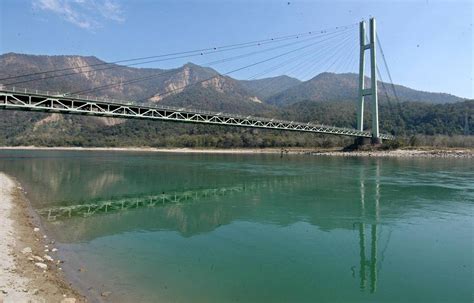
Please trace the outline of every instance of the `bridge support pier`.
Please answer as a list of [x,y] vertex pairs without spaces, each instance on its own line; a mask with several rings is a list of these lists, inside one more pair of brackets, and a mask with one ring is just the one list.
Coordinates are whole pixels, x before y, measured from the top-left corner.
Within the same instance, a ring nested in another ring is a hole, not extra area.
[[[360,22],[360,51],[359,74],[359,90],[357,106],[357,128],[359,131],[363,131],[364,125],[364,105],[366,96],[370,96],[371,102],[371,132],[372,136],[371,141],[372,144],[381,144],[382,140],[380,136],[379,128],[378,105],[377,78],[376,73],[376,27],[375,18],[370,18],[370,40],[368,44],[366,42],[365,21]],[[370,50],[370,71],[371,75],[370,88],[365,89],[365,51]]]

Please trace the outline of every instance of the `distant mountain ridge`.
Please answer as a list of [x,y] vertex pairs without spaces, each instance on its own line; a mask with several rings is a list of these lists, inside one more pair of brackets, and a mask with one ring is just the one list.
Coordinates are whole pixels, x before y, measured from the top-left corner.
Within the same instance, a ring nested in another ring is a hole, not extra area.
[[250,92],[254,94],[259,98],[263,100],[267,99],[272,96],[279,93],[296,86],[303,82],[299,80],[285,75],[274,77],[254,80],[240,80],[241,84]]
[[[251,115],[354,128],[358,78],[355,74],[323,73],[305,82],[286,76],[281,76],[248,81],[235,79],[218,73],[214,69],[189,63],[174,69],[139,68],[107,64],[93,56],[39,56],[9,53],[0,56],[0,78],[59,69],[65,70],[51,74],[40,74],[42,81],[23,82],[35,77],[18,78],[0,81],[0,85],[11,87],[8,83],[19,82],[15,87],[64,92],[80,92],[85,95],[94,95],[114,98],[146,105],[159,104],[193,109]],[[277,132],[217,126],[134,120],[0,110],[0,145],[93,146],[138,146],[227,147],[312,146],[317,136],[306,134]],[[453,95],[423,92],[396,85],[401,104],[392,107],[385,97],[387,93],[393,103],[395,99],[389,84],[379,84],[381,132],[398,135],[415,133],[457,135],[466,133],[466,129],[474,129],[474,101],[466,101]],[[366,130],[370,127],[370,111],[366,110]],[[90,91],[93,87],[104,87],[104,90]],[[328,144],[324,135],[320,144]],[[50,77],[64,74],[72,74],[64,77]]]
[[[357,96],[358,78],[357,74],[346,74],[322,73],[307,81],[303,81],[283,75],[282,76],[252,80],[238,80],[227,76],[223,76],[211,68],[188,63],[178,68],[168,70],[152,68],[144,68],[110,65],[92,56],[44,56],[8,53],[0,56],[0,78],[59,69],[72,69],[66,71],[58,72],[51,75],[71,74],[65,77],[48,78],[51,74],[40,75],[45,80],[16,84],[20,87],[67,92],[85,92],[94,87],[111,86],[106,89],[90,92],[96,95],[122,99],[145,103],[161,103],[171,105],[177,101],[182,107],[187,105],[197,108],[200,104],[198,99],[186,98],[192,103],[186,104],[176,98],[171,98],[188,90],[198,91],[197,86],[216,94],[222,99],[232,99],[234,101],[224,100],[229,106],[232,102],[241,109],[246,106],[237,103],[252,104],[248,108],[249,112],[255,110],[253,103],[260,103],[262,110],[266,109],[265,104],[281,107],[304,101],[341,101],[356,100]],[[465,100],[448,94],[418,91],[399,85],[395,86],[400,101],[416,101],[432,103],[451,103]],[[388,83],[379,83],[379,97],[382,103],[387,96],[395,101],[393,91]],[[19,78],[1,83],[7,86],[9,83],[32,79],[34,77]],[[186,96],[190,97],[191,91],[187,91]],[[113,85],[116,83],[123,83],[123,85]],[[133,79],[144,79],[137,82]]]
[[[328,73],[322,73],[309,80],[289,88],[277,94],[268,97],[266,101],[267,103],[279,106],[284,106],[294,104],[303,101],[313,101],[317,102],[330,101],[356,101],[358,94],[358,86],[359,78],[357,74],[349,73],[340,74]],[[442,93],[435,93],[419,91],[399,85],[395,85],[396,97],[390,84],[378,81],[378,90],[379,100],[382,102],[389,100],[396,101],[397,96],[400,102],[408,101],[423,102],[436,104],[443,103],[451,103],[463,101],[464,99],[453,95]],[[369,79],[366,77],[366,87],[370,87]]]

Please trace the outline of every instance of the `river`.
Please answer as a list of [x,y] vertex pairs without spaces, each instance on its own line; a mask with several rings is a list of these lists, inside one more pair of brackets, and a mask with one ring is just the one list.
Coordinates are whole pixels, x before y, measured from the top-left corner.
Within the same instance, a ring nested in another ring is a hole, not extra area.
[[472,302],[473,267],[474,162],[470,159],[388,159],[332,157],[303,155],[187,154],[127,152],[45,151],[2,150],[0,154],[0,170],[16,178],[25,189],[34,209],[38,212],[47,231],[55,241],[64,259],[67,277],[92,298],[102,299],[100,293],[109,292],[106,300],[112,302],[464,302]]

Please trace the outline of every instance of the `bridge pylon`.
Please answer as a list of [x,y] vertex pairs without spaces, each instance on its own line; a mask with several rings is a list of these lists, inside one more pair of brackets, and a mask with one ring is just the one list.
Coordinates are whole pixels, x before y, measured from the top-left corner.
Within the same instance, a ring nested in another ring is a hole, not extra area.
[[[376,70],[376,23],[375,18],[370,18],[370,28],[369,43],[366,42],[366,22],[361,20],[359,29],[360,33],[360,49],[359,72],[359,90],[357,106],[357,130],[363,131],[364,125],[364,105],[366,96],[371,96],[371,111],[372,115],[371,140],[372,144],[380,144],[382,141],[380,137],[379,128],[378,105],[377,83]],[[370,50],[370,70],[371,80],[369,88],[365,88],[365,52]]]

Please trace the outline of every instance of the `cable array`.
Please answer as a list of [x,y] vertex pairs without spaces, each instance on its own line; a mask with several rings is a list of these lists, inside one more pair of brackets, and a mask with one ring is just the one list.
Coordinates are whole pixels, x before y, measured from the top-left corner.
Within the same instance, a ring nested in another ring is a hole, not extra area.
[[[73,73],[55,75],[7,83],[5,85],[15,85],[23,83],[47,79],[72,75],[79,73],[85,73],[99,71],[96,69],[90,69],[94,67],[108,65],[112,65],[98,70],[110,69],[126,66],[133,66],[151,63],[158,62],[208,55],[223,52],[244,48],[255,47],[273,43],[278,43],[283,41],[294,40],[310,36],[316,37],[332,31],[340,31],[354,26],[354,24],[345,26],[315,31],[304,32],[296,34],[264,39],[226,45],[186,51],[135,58],[124,59],[111,62],[104,62],[87,65],[81,65],[73,67],[49,70],[0,78],[0,81],[10,80],[15,79],[42,75],[73,70]],[[133,62],[135,61],[143,61],[128,64],[126,65],[115,65],[119,63],[124,63]]]
[[[341,46],[347,45],[347,42],[353,39],[354,33],[353,31],[349,31],[340,40],[333,44],[329,43],[300,55],[293,57],[262,72],[256,74],[246,79],[247,80],[252,80],[280,69],[283,67],[288,67],[281,71],[280,74],[291,76],[305,80],[309,75],[313,76],[317,74],[318,70],[321,72],[327,72],[329,68],[322,69],[320,63],[324,60],[336,49],[340,49]],[[275,83],[277,79],[274,77],[265,85],[255,92],[258,94]],[[292,65],[295,61],[298,64]],[[293,60],[295,59],[305,59],[303,60]],[[305,72],[301,72],[303,69]]]
[[[180,90],[200,84],[221,76],[228,76],[239,71],[253,67],[279,58],[284,57],[289,54],[294,53],[321,43],[322,41],[318,41],[298,48],[263,60],[237,68],[227,72],[210,77],[196,82],[169,90],[163,93],[153,95],[148,98],[155,97],[162,97],[170,94],[176,91]],[[145,101],[148,99],[146,98],[138,101]],[[329,39],[323,40],[323,41],[327,41]],[[343,41],[347,41],[347,39]]]
[[[301,79],[313,75],[317,71],[344,70],[351,56],[352,49],[347,53],[348,46],[354,37],[355,24],[345,26],[296,34],[213,47],[134,58],[123,59],[111,62],[103,62],[66,68],[54,69],[6,77],[0,79],[6,85],[12,86],[20,84],[70,76],[82,75],[101,71],[160,62],[176,60],[187,58],[197,58],[229,52],[235,52],[241,50],[250,49],[252,51],[210,61],[202,65],[208,67],[234,62],[238,62],[245,59],[270,54],[266,57],[254,59],[252,63],[245,62],[245,64],[231,69],[226,72],[204,79],[187,84],[150,97],[166,96],[180,90],[211,80],[216,77],[225,76],[273,62],[281,61],[253,75],[249,80],[257,78],[279,70],[291,73]],[[85,94],[96,93],[119,86],[123,87],[140,82],[149,81],[166,76],[171,76],[183,70],[179,68],[152,73],[148,75],[126,80],[122,80],[68,93],[69,94]],[[128,63],[122,66],[117,63]]]
[[[280,49],[285,48],[310,41],[316,40],[317,41],[304,46],[288,52],[283,53],[282,57],[283,56],[290,53],[306,48],[309,46],[314,45],[320,43],[316,38],[320,38],[320,36],[315,36],[304,40],[286,44],[279,46],[275,47],[252,52],[235,56],[229,57],[224,59],[216,60],[204,64],[202,65],[208,67],[227,62],[234,61],[240,59],[267,52]],[[77,91],[70,94],[81,94],[94,92],[118,86],[126,85],[149,80],[154,79],[161,76],[166,75],[173,74],[181,71],[177,69],[175,70],[169,70],[164,72],[160,72],[150,75],[129,80],[125,82],[119,81],[105,85],[96,87],[86,90]],[[241,68],[221,74],[223,75],[227,75],[256,65],[263,62],[257,62],[256,64],[251,64]],[[331,37],[336,37],[341,34],[338,30],[337,32],[328,34]],[[277,56],[263,61],[266,62],[282,56]],[[212,79],[218,76],[214,76],[205,80],[199,83]],[[175,91],[181,89],[179,88],[172,90]],[[325,41],[324,39],[321,41]],[[345,30],[341,31],[344,32]]]

